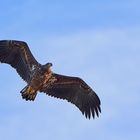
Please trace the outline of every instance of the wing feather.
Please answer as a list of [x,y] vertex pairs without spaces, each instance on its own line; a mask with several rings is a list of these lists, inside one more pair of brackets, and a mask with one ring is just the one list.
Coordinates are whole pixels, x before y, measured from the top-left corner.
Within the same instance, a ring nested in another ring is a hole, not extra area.
[[21,77],[21,78],[27,82],[29,82],[32,71],[32,68],[38,66],[36,65],[40,65],[36,60],[32,54],[27,44],[28,43],[22,42],[24,41],[8,40],[1,40],[0,43],[0,61],[1,63],[5,63],[9,64],[14,68],[15,68],[18,73]]
[[95,113],[98,117],[99,116],[99,112],[101,112],[100,105],[100,100],[96,93],[81,79],[76,77],[72,77],[55,74],[54,73],[52,77],[56,79],[56,81],[48,87],[49,86],[45,86],[39,91],[44,92],[47,94],[47,95],[62,99],[66,99],[67,101],[72,103],[76,105],[82,113],[83,114],[87,117],[85,118],[90,118],[92,114],[93,118],[95,117]]

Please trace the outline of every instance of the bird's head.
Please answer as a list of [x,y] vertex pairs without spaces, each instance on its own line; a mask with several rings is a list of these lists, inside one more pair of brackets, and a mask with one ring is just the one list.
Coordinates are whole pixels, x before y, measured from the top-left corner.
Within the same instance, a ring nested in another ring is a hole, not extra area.
[[51,71],[51,69],[52,63],[47,63],[41,67],[43,68],[41,69],[43,73],[50,73]]

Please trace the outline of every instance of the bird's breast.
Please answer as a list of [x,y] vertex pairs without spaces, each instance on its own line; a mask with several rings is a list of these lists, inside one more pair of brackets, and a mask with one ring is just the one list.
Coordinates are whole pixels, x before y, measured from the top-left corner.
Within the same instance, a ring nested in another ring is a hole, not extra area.
[[43,74],[38,71],[36,71],[33,75],[31,81],[30,80],[30,85],[33,89],[37,91],[41,89],[44,85],[49,85],[51,77],[52,77],[52,73],[47,73]]

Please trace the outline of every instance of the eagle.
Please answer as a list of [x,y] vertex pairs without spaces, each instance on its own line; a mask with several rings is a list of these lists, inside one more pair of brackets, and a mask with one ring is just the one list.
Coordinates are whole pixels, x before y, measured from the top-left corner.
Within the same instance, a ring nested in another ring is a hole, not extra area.
[[54,73],[51,69],[52,65],[50,62],[43,65],[38,62],[33,55],[30,50],[27,43],[23,41],[13,40],[0,40],[0,62],[2,63],[6,63],[12,66],[17,72],[20,76],[27,84],[20,92],[22,96],[22,98],[26,100],[27,101],[34,101],[36,97],[38,92],[43,92],[50,96],[65,100],[72,103],[73,104],[77,107],[79,108],[79,109],[86,118],[95,118],[95,116],[99,116],[101,112],[101,103],[99,98],[96,93],[92,90],[92,88],[85,83],[81,78],[62,75]]

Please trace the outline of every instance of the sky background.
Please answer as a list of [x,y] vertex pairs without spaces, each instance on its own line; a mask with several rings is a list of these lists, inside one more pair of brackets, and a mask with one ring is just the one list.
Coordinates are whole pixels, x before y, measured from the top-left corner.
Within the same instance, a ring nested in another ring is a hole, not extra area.
[[27,84],[21,80],[14,69],[7,65],[1,64],[0,67],[0,139],[3,140],[51,140],[99,140],[139,140],[140,136],[140,109],[138,109],[140,104],[140,17],[139,0],[97,0],[72,0],[68,1],[60,0],[26,0],[22,1],[16,0],[1,0],[0,9],[0,39],[13,39],[26,41],[38,61],[43,64],[47,62],[53,62],[53,72],[67,75],[78,76],[85,80],[97,93],[101,100],[102,113],[99,118],[89,120],[85,118],[77,108],[71,104],[64,101],[49,97],[44,94],[39,94],[34,102],[27,102],[21,99],[20,90]]

